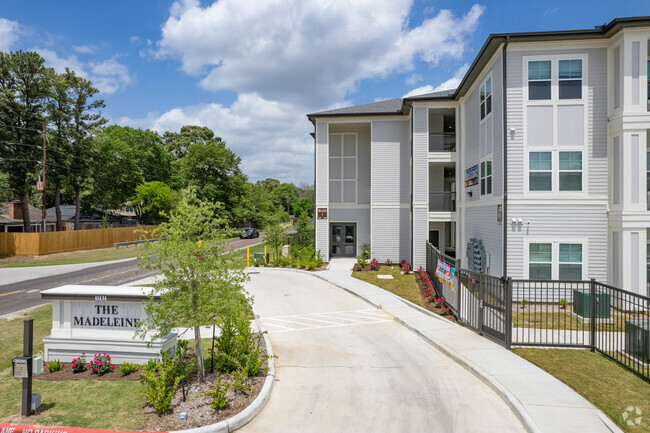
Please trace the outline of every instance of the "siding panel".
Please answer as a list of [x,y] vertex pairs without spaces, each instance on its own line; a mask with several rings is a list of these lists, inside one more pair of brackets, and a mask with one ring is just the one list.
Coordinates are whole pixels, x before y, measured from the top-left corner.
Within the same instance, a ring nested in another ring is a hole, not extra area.
[[[467,268],[467,243],[472,237],[482,241],[485,251],[490,254],[490,266],[487,272],[491,275],[501,277],[503,273],[502,262],[503,253],[502,246],[502,234],[503,226],[497,224],[496,220],[497,212],[497,205],[491,205],[487,206],[466,207],[463,216],[464,235],[463,244],[459,245],[457,249],[457,255],[461,260],[462,266]],[[508,273],[512,274],[510,268]]]

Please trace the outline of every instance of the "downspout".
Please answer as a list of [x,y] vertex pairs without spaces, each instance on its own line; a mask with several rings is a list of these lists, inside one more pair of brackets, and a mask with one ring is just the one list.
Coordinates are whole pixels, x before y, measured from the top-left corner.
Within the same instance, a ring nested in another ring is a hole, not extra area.
[[507,248],[507,214],[508,186],[507,144],[508,144],[507,136],[508,132],[507,125],[507,47],[509,42],[510,36],[506,34],[506,37],[502,52],[502,97],[503,133],[503,208],[502,213],[503,235],[503,244],[502,248],[503,254],[503,262],[502,266],[503,270],[503,277],[508,277],[507,266],[508,261]]

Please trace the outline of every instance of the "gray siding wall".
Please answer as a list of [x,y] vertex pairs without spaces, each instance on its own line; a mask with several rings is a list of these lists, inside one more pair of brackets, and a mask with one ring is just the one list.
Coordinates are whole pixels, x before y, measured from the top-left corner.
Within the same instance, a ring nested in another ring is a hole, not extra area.
[[525,239],[536,240],[561,241],[568,239],[586,238],[588,243],[586,253],[583,249],[583,266],[588,262],[588,274],[583,273],[585,278],[595,278],[600,281],[607,281],[607,207],[603,205],[584,205],[576,204],[551,206],[540,204],[513,204],[508,207],[509,216],[523,219],[523,224],[508,224],[508,275],[513,278],[523,278],[525,273],[524,268],[525,258],[529,255],[525,248]]
[[[503,273],[503,265],[502,234],[503,226],[497,224],[497,205],[466,207],[463,212],[463,219],[462,224],[464,228],[462,243],[457,249],[457,257],[461,259],[461,263],[462,267],[467,268],[467,243],[472,237],[482,241],[485,251],[490,254],[490,266],[487,272],[491,275],[500,277]],[[514,276],[509,268],[509,276]]]
[[[328,153],[328,126],[327,122],[316,122],[316,129],[315,151],[316,155],[316,170],[315,189],[316,207],[322,207],[328,205]],[[329,229],[327,219],[317,219],[315,225],[315,246],[316,250],[321,252],[325,260],[329,259],[328,237]]]
[[363,244],[370,244],[370,210],[369,206],[364,208],[337,208],[331,205],[329,213],[329,222],[357,222],[357,254],[359,254],[359,246]]
[[523,63],[522,57],[531,55],[582,54],[588,54],[588,64],[586,73],[587,87],[586,93],[588,158],[584,166],[586,170],[585,182],[588,186],[589,195],[602,195],[607,195],[607,53],[605,48],[585,49],[531,50],[524,53],[508,51],[507,66],[508,128],[515,128],[515,134],[508,139],[508,187],[509,197],[524,197],[524,178],[526,171],[524,164],[524,139],[523,135],[524,127],[523,122],[524,98],[527,93],[527,85],[522,71]]
[[426,265],[426,241],[428,237],[428,109],[421,107],[415,107],[412,111],[414,129],[413,134],[413,160],[412,164],[413,178],[412,234],[413,243],[412,250],[412,264],[414,268]]

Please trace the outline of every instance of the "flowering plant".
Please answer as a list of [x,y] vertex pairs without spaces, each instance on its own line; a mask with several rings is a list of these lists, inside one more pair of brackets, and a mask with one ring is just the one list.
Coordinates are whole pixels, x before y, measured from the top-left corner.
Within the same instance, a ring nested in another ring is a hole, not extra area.
[[409,272],[411,270],[411,266],[406,260],[402,260],[400,264],[402,271],[405,273]]
[[441,315],[447,315],[451,313],[451,308],[447,306],[443,306],[442,308]]
[[447,307],[444,306],[445,299],[444,297],[440,297],[434,300],[435,306],[439,308],[442,307],[443,309]]
[[385,264],[388,266],[392,266],[392,261],[390,259],[386,259]]
[[71,366],[73,370],[74,373],[79,373],[85,371],[86,367],[85,351],[81,356],[72,360]]
[[102,375],[106,373],[112,372],[114,367],[112,363],[110,355],[104,354],[95,354],[94,359],[90,362],[88,366],[94,374]]
[[372,259],[370,262],[370,269],[373,270],[377,270],[379,265],[377,259]]
[[353,271],[361,271],[362,269],[362,265],[358,263],[355,263],[353,267]]

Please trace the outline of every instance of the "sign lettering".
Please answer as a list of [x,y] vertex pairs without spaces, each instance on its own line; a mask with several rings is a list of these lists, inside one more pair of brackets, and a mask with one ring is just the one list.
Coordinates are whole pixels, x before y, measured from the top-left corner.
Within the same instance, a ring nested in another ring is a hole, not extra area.
[[73,303],[72,308],[72,328],[95,328],[132,330],[137,328],[141,319],[142,309],[141,303],[129,302],[117,302],[109,304],[99,303],[89,301],[78,301]]

